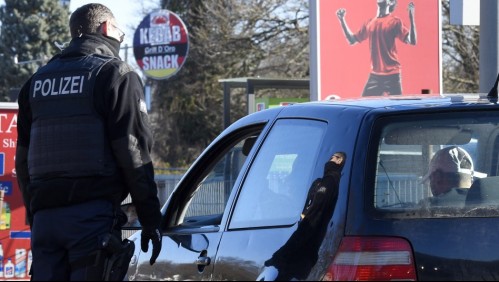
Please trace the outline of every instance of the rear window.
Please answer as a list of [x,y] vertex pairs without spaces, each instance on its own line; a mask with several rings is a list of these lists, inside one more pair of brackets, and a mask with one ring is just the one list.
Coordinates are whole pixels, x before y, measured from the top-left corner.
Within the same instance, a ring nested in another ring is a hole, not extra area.
[[383,121],[379,129],[380,133],[377,148],[374,183],[373,203],[375,210],[385,216],[417,218],[428,217],[456,217],[475,216],[486,217],[499,215],[499,172],[498,168],[499,152],[499,118],[497,113],[489,112],[478,112],[455,115],[445,114],[431,118],[427,116],[404,118]]

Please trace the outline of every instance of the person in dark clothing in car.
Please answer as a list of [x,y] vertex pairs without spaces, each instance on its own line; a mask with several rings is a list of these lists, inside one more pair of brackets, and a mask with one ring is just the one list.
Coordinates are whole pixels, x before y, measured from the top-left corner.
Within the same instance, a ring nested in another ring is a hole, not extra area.
[[433,196],[422,200],[420,204],[423,206],[445,206],[464,207],[467,193],[472,183],[474,171],[473,162],[471,157],[467,151],[460,147],[456,146],[450,146],[437,151],[431,160],[427,174],[423,178],[423,182],[429,181],[430,188]]
[[33,257],[32,280],[58,280],[63,281],[102,280],[105,262],[101,248],[105,238],[109,238],[109,234],[121,242],[120,203],[130,194],[142,226],[142,250],[147,251],[151,241],[153,250],[150,264],[154,263],[161,249],[161,235],[159,231],[161,215],[152,161],[150,155],[153,142],[144,97],[142,81],[129,65],[119,58],[120,45],[124,36],[111,10],[100,4],[88,4],[80,7],[73,12],[69,20],[69,25],[72,39],[69,45],[35,73],[23,86],[19,95],[18,136],[15,162],[19,184],[31,229],[31,244]]
[[265,262],[265,269],[257,280],[262,281],[278,280],[281,281],[289,281],[294,279],[303,280],[307,278],[312,268],[316,263],[319,256],[318,252],[323,240],[329,225],[327,221],[330,219],[335,207],[338,196],[340,178],[343,167],[346,160],[346,154],[343,152],[336,152],[325,165],[323,177],[315,180],[310,187],[305,205],[297,229],[280,249],[276,251],[270,259]]

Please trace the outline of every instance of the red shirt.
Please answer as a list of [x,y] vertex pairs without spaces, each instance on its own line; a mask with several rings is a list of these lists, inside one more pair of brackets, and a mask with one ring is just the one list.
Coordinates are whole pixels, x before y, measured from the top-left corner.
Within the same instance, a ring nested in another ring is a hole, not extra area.
[[390,14],[384,17],[371,19],[364,24],[354,36],[357,41],[361,42],[369,38],[371,55],[372,73],[383,75],[387,75],[399,73],[401,68],[398,58],[395,40],[397,38],[405,43],[406,38],[409,34],[409,29],[403,25],[401,19]]

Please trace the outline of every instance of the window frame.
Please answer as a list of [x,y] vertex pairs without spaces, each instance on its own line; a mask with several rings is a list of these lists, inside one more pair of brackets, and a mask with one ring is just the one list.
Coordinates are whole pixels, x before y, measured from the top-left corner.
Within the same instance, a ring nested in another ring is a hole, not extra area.
[[[265,130],[267,122],[258,122],[236,130],[220,138],[220,140],[214,141],[191,166],[170,196],[164,207],[161,228],[169,232],[193,233],[218,232],[222,226],[225,216],[232,205],[233,195],[238,188],[239,180],[244,173],[250,160],[251,153],[255,148],[261,135]],[[223,212],[221,216],[221,224],[217,225],[209,224],[205,225],[187,224],[182,225],[184,218],[185,206],[190,202],[190,196],[194,194],[200,185],[219,162],[231,149],[241,141],[252,136],[258,136],[257,140],[252,147],[235,180]]]
[[[269,219],[256,221],[251,225],[243,225],[235,226],[234,217],[237,216],[237,210],[246,199],[242,199],[241,193],[243,193],[249,177],[254,172],[256,163],[261,155],[262,150],[271,146],[267,142],[274,142],[274,140],[269,141],[269,136],[275,132],[277,127],[279,130],[282,126],[281,123],[296,123],[296,121],[312,124],[313,123],[315,127],[321,127],[321,133],[315,149],[315,153],[311,158],[315,160],[309,167],[308,179],[304,181],[307,185],[303,188],[305,192],[302,198],[298,196],[299,200],[304,200],[300,207],[303,208],[309,187],[312,182],[315,169],[315,163],[318,161],[321,150],[323,146],[324,139],[327,135],[328,128],[328,124],[325,120],[306,118],[282,118],[277,120],[269,131],[260,145],[257,153],[252,161],[248,170],[245,174],[244,180],[241,184],[237,197],[237,200],[231,212],[229,221],[227,227],[231,231],[247,229],[256,229],[282,227],[288,227],[294,225],[298,220],[300,216],[300,212],[296,214],[296,220],[292,222],[282,223],[276,223],[276,219]],[[311,136],[303,137],[293,131],[293,134],[302,138],[309,139]],[[269,172],[271,167],[267,165],[268,167],[267,173]],[[288,139],[285,143],[289,145]],[[274,154],[274,159],[278,154]],[[254,224],[258,222],[261,224]]]
[[[397,219],[427,219],[447,218],[451,217],[456,218],[472,216],[468,213],[470,207],[458,208],[448,207],[434,208],[430,211],[422,211],[418,208],[410,206],[398,209],[381,209],[375,207],[376,185],[376,178],[380,145],[382,132],[389,124],[420,121],[427,122],[440,120],[453,119],[478,123],[486,121],[486,119],[490,119],[491,127],[495,126],[495,130],[489,130],[489,135],[482,138],[477,145],[475,155],[475,170],[484,170],[491,177],[489,170],[493,168],[493,161],[498,165],[498,160],[487,157],[487,148],[491,148],[491,143],[499,143],[499,113],[496,111],[488,111],[478,110],[471,112],[443,112],[438,114],[432,113],[427,113],[415,114],[413,113],[380,117],[374,122],[371,133],[368,147],[364,193],[366,195],[364,199],[364,205],[368,212],[376,219],[392,218]],[[479,216],[487,217],[492,215],[484,214]],[[432,156],[428,155],[428,162]],[[495,147],[496,152],[499,148]]]

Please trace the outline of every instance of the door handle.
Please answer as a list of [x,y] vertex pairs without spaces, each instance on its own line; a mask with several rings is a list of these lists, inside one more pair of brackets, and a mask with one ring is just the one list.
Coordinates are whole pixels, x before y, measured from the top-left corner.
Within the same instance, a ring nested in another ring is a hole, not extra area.
[[197,258],[196,263],[199,266],[207,266],[211,263],[211,259],[209,257],[201,256]]
[[207,256],[207,250],[203,250],[200,254],[196,261],[197,268],[200,273],[204,272],[205,268],[211,263],[211,258]]
[[135,265],[137,262],[137,256],[135,255],[133,255],[130,261],[130,265]]

